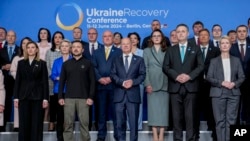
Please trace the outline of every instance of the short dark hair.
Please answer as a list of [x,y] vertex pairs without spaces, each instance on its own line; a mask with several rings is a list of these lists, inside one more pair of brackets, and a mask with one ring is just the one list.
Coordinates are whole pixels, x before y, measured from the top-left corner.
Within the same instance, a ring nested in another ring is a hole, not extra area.
[[218,26],[218,28],[219,26],[222,32],[222,28],[221,25],[217,24],[214,24],[212,27],[212,32],[214,28],[214,27]]
[[83,42],[78,40],[75,40],[71,42],[72,46],[74,43],[79,43],[83,46],[81,47],[84,48]]
[[114,35],[112,36],[119,35],[120,35],[121,39],[123,38],[122,34],[120,32],[116,32],[112,34]]
[[202,25],[203,28],[204,26],[204,25],[201,21],[197,21],[193,23],[192,27],[193,29],[195,25]]
[[203,29],[202,29],[198,32],[200,33],[204,31],[208,33],[210,37],[210,33],[208,29],[206,28]]
[[186,24],[182,23],[180,25],[179,23],[176,27],[176,29],[181,26],[183,26],[187,28],[187,31],[189,31],[189,28]]
[[7,30],[3,27],[0,27],[0,29],[4,30],[5,34],[7,34]]
[[236,31],[234,30],[230,30],[227,32],[227,35],[228,37],[230,33],[236,33]]
[[250,24],[250,16],[248,19],[248,24]]
[[240,27],[245,27],[247,31],[248,29],[248,27],[247,26],[242,24],[242,25],[237,26],[236,29],[236,33]]

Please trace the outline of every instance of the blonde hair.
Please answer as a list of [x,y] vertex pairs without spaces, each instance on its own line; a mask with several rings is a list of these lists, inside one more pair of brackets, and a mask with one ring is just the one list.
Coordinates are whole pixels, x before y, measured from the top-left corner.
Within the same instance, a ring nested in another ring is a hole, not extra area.
[[219,41],[219,46],[221,43],[222,39],[224,39],[228,40],[231,45],[232,43],[230,39],[227,35],[225,35],[221,37]]
[[65,42],[69,44],[70,48],[71,48],[72,45],[70,40],[66,39],[63,39],[60,44],[59,47],[59,49],[61,49],[62,43]]
[[26,48],[24,51],[24,59],[27,60],[29,56],[27,52],[27,48],[29,44],[34,44],[35,46],[38,50],[34,59],[38,61],[40,61],[40,53],[39,48],[36,42],[32,41],[31,41],[27,43]]

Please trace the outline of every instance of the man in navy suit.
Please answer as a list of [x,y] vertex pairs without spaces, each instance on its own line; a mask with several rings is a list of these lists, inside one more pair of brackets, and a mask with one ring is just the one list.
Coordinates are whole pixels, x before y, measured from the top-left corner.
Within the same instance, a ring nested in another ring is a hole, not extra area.
[[129,38],[123,38],[121,44],[123,54],[116,58],[112,64],[111,73],[111,77],[115,85],[114,94],[115,112],[117,120],[118,140],[121,141],[126,141],[126,113],[128,113],[128,118],[130,129],[130,141],[138,141],[138,127],[139,105],[141,101],[140,96],[140,89],[139,85],[144,81],[146,73],[145,66],[143,59],[140,57],[132,54],[131,49],[132,51],[132,44]]
[[113,85],[110,77],[111,65],[113,62],[114,58],[121,55],[122,51],[118,48],[112,46],[113,42],[113,35],[111,31],[105,31],[102,36],[103,40],[104,46],[101,47],[94,51],[94,53],[92,57],[92,61],[95,68],[96,80],[98,81],[98,85],[96,97],[97,101],[98,109],[98,137],[97,141],[104,141],[107,134],[106,120],[108,119],[108,109],[112,109],[110,115],[112,116],[114,128],[114,137],[117,141],[117,139],[116,120],[114,114],[114,106],[113,101],[114,93],[113,89],[114,87]]
[[0,66],[4,76],[4,82],[6,93],[5,103],[4,118],[4,126],[2,127],[0,127],[0,131],[5,131],[6,122],[9,121],[10,121],[11,117],[12,107],[12,100],[14,84],[14,79],[10,74],[10,69],[11,63],[13,59],[18,53],[18,51],[19,47],[15,44],[16,40],[16,33],[13,31],[11,30],[7,32],[7,36],[6,38],[7,42],[5,44],[4,48],[0,50]]
[[239,117],[237,122],[239,122],[239,119],[242,123],[246,122],[246,124],[250,125],[250,103],[249,105],[250,97],[249,93],[250,79],[250,44],[247,40],[248,33],[248,29],[246,25],[239,25],[236,29],[237,39],[236,43],[232,45],[230,52],[230,54],[239,58],[240,58],[245,76],[246,78],[245,80],[240,87],[240,89],[242,96],[242,101],[241,99],[242,104],[241,104],[242,106],[240,110],[238,112],[243,114]]

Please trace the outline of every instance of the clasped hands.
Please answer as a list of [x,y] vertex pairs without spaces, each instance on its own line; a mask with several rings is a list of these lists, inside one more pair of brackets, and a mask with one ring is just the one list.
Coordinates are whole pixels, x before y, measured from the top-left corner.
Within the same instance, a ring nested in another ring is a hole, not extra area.
[[110,78],[111,77],[103,77],[98,80],[100,84],[101,83],[103,85],[107,85],[111,83],[112,82]]
[[224,81],[222,82],[222,86],[223,86],[229,89],[233,89],[235,85],[235,83],[234,82]]
[[123,81],[123,85],[122,86],[127,89],[131,88],[133,84],[133,81],[131,79]]
[[177,82],[178,80],[178,82],[183,84],[184,83],[185,83],[190,80],[190,76],[184,73],[180,74],[179,74],[176,79]]

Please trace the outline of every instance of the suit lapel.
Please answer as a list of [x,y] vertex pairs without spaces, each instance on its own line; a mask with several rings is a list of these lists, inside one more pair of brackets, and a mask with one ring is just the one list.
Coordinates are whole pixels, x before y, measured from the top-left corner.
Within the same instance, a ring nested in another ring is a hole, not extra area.
[[162,59],[159,58],[161,55],[159,50],[158,54],[153,46],[151,49],[151,51],[153,56],[159,65],[163,65],[162,64],[160,60]]
[[[131,70],[134,66],[137,60],[137,57],[133,55],[132,56],[131,60],[127,74],[129,74]],[[125,70],[125,67],[124,68]]]
[[180,64],[182,64],[181,56],[180,52],[180,48],[178,44],[177,46],[173,46],[175,52],[173,53],[178,55],[177,59],[179,60]]
[[[111,58],[115,51],[114,47],[112,45],[109,52],[109,55],[107,59],[107,61]],[[104,49],[104,53],[105,55],[105,51]]]
[[189,60],[187,58],[189,57],[190,53],[190,51],[193,49],[188,45],[190,44],[187,44],[186,51],[184,57],[183,64],[187,61],[185,60]]
[[122,54],[119,58],[120,61],[117,62],[121,63],[116,67],[118,67],[122,68],[118,70],[122,70],[125,75],[126,73],[125,65],[123,60],[123,56]]
[[221,75],[223,82],[225,78],[224,77],[224,72],[222,60],[221,56],[220,55],[218,62],[218,67],[217,65],[218,69],[216,70],[220,71],[220,74],[223,74]]

